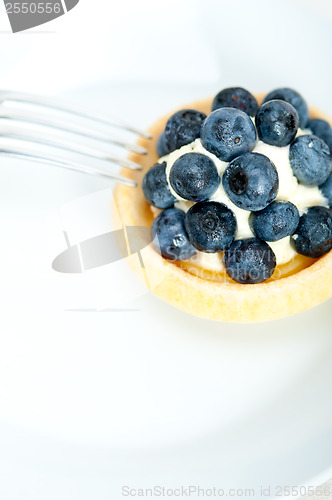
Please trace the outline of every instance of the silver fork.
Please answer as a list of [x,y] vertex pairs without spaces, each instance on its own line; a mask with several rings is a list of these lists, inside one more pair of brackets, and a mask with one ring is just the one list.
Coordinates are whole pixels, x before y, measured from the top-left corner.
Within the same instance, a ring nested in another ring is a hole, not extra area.
[[[23,93],[8,91],[0,91],[0,155],[14,157],[31,160],[82,172],[106,177],[129,186],[136,186],[135,182],[110,171],[90,166],[81,161],[64,157],[66,152],[75,153],[93,159],[102,160],[108,165],[117,165],[133,170],[141,170],[141,166],[137,163],[114,155],[110,150],[110,145],[114,145],[120,148],[140,154],[146,154],[146,150],[139,145],[121,140],[114,136],[114,129],[119,129],[146,138],[152,138],[149,134],[115,118],[91,111],[80,106],[67,104],[50,98]],[[43,147],[56,149],[56,153],[42,150]],[[84,139],[85,143],[79,143],[80,139]],[[96,144],[89,144],[90,140]]]

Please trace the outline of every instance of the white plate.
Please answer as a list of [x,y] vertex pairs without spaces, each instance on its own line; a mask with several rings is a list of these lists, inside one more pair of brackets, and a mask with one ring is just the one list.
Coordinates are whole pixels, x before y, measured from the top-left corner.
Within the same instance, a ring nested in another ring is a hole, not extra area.
[[[1,297],[0,402],[0,463],[4,478],[0,485],[0,498],[92,499],[120,498],[122,485],[147,488],[158,484],[170,488],[191,484],[207,488],[254,488],[258,498],[261,486],[271,487],[271,496],[277,492],[276,486],[303,484],[332,465],[332,370],[331,301],[300,315],[274,322],[254,325],[231,325],[194,318],[173,308],[142,289],[133,275],[127,271],[125,286],[114,277],[125,271],[112,265],[83,275],[66,275],[53,272],[51,262],[67,246],[61,230],[68,230],[71,243],[110,228],[109,214],[110,186],[107,180],[7,159],[0,170],[0,208],[6,219],[2,221]],[[102,85],[92,88],[78,89],[67,97],[122,117],[144,127],[177,104],[212,93],[211,87],[187,88],[139,87],[134,90],[122,85]],[[103,312],[86,310],[99,308],[108,309]],[[130,290],[129,301],[122,293]]]

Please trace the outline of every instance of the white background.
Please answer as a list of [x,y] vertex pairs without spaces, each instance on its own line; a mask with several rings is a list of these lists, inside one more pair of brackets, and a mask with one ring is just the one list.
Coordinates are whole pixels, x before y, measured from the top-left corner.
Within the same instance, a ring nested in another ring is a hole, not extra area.
[[[125,0],[121,2],[98,0],[81,0],[74,10],[52,22],[31,31],[11,36],[2,36],[1,66],[2,87],[27,89],[38,92],[49,93],[90,82],[97,82],[103,77],[119,83],[125,82],[167,84],[206,84],[213,93],[218,86],[240,83],[256,91],[282,85],[293,85],[312,103],[330,110],[326,103],[331,75],[330,62],[330,27],[332,20],[330,0],[318,0],[313,4],[308,0],[254,0],[233,2],[224,0],[219,1],[207,0],[203,3],[196,0],[166,1],[143,0],[139,2]],[[11,28],[3,10],[0,21],[2,35]]]
[[[129,272],[121,283],[113,275],[126,269],[105,269],[83,276],[61,275],[51,270],[52,259],[66,247],[62,232],[65,225],[73,239],[109,230],[108,201],[111,196],[109,181],[18,161],[1,159],[0,177],[1,271],[0,290],[2,307],[0,325],[0,499],[120,499],[122,484],[148,488],[158,483],[172,488],[189,482],[206,486],[256,488],[258,493],[260,485],[310,484],[327,478],[332,462],[332,375],[331,302],[296,317],[259,325],[226,325],[190,317],[144,292]],[[228,85],[241,85],[254,92],[288,85],[297,89],[313,104],[332,114],[331,80],[332,12],[330,2],[280,1],[122,1],[83,0],[67,15],[30,32],[12,35],[4,11],[0,11],[1,87],[59,96],[113,114],[145,127],[173,107],[213,93]],[[67,309],[111,307],[117,295],[120,299],[113,312],[72,312]],[[122,300],[127,289],[134,290],[131,301]]]

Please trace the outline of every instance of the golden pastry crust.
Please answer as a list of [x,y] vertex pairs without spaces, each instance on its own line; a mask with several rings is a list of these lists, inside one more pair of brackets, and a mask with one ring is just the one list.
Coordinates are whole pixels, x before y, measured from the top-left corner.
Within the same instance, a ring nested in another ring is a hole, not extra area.
[[[150,244],[144,250],[145,278],[148,277],[149,288],[155,294],[178,308],[194,315],[215,320],[231,322],[254,322],[271,320],[291,315],[308,309],[323,302],[332,296],[332,250],[324,256],[315,260],[298,255],[293,261],[277,268],[271,279],[263,283],[251,285],[244,285],[234,282],[223,272],[216,273],[202,269],[192,263],[184,262],[171,262],[161,257]],[[145,200],[141,186],[144,174],[158,159],[156,151],[156,142],[168,119],[174,112],[173,111],[157,121],[149,130],[153,139],[140,139],[139,144],[149,150],[146,156],[131,154],[130,159],[141,164],[143,170],[139,172],[123,170],[120,174],[136,181],[138,185],[137,189],[117,184],[114,193],[115,203],[123,226],[138,226],[151,227],[154,217],[151,207]],[[210,112],[212,99],[204,99],[181,107],[201,110],[207,114]],[[331,123],[331,119],[316,109],[310,109],[310,116],[323,118]],[[142,270],[136,260],[130,263],[137,274],[142,277]],[[256,96],[259,102],[263,96]]]

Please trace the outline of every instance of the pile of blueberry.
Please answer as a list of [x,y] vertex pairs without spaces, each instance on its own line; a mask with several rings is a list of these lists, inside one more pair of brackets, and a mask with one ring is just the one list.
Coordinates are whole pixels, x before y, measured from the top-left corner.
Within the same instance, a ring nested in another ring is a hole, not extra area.
[[[148,203],[163,210],[155,219],[152,226],[152,238],[157,236],[162,257],[173,260],[185,260],[193,256],[197,250],[209,253],[224,251],[224,265],[229,276],[239,283],[259,283],[271,277],[276,266],[276,259],[273,251],[267,243],[291,236],[292,243],[298,253],[315,258],[327,253],[332,247],[332,176],[331,171],[332,129],[326,121],[319,119],[310,119],[307,104],[297,91],[286,88],[278,89],[268,94],[260,107],[252,94],[241,88],[231,88],[220,91],[213,100],[211,113],[207,116],[202,112],[191,109],[180,110],[169,118],[157,144],[158,155],[162,157],[200,138],[205,149],[228,164],[221,179],[212,158],[204,154],[192,152],[181,155],[173,164],[170,171],[169,182],[174,192],[183,199],[195,202],[187,213],[173,207],[176,200],[170,190],[166,177],[166,162],[159,163],[150,168],[143,180],[143,190]],[[288,201],[276,201],[279,184],[278,172],[270,159],[265,155],[253,152],[257,139],[276,147],[289,146],[289,157],[291,168],[299,183],[309,186],[318,186],[329,203],[330,208],[318,206],[308,209],[301,217],[295,205]],[[235,240],[237,221],[231,209],[222,203],[209,200],[221,183],[232,204],[250,212],[250,225],[255,237]],[[309,130],[307,135],[296,136],[299,128]]]

